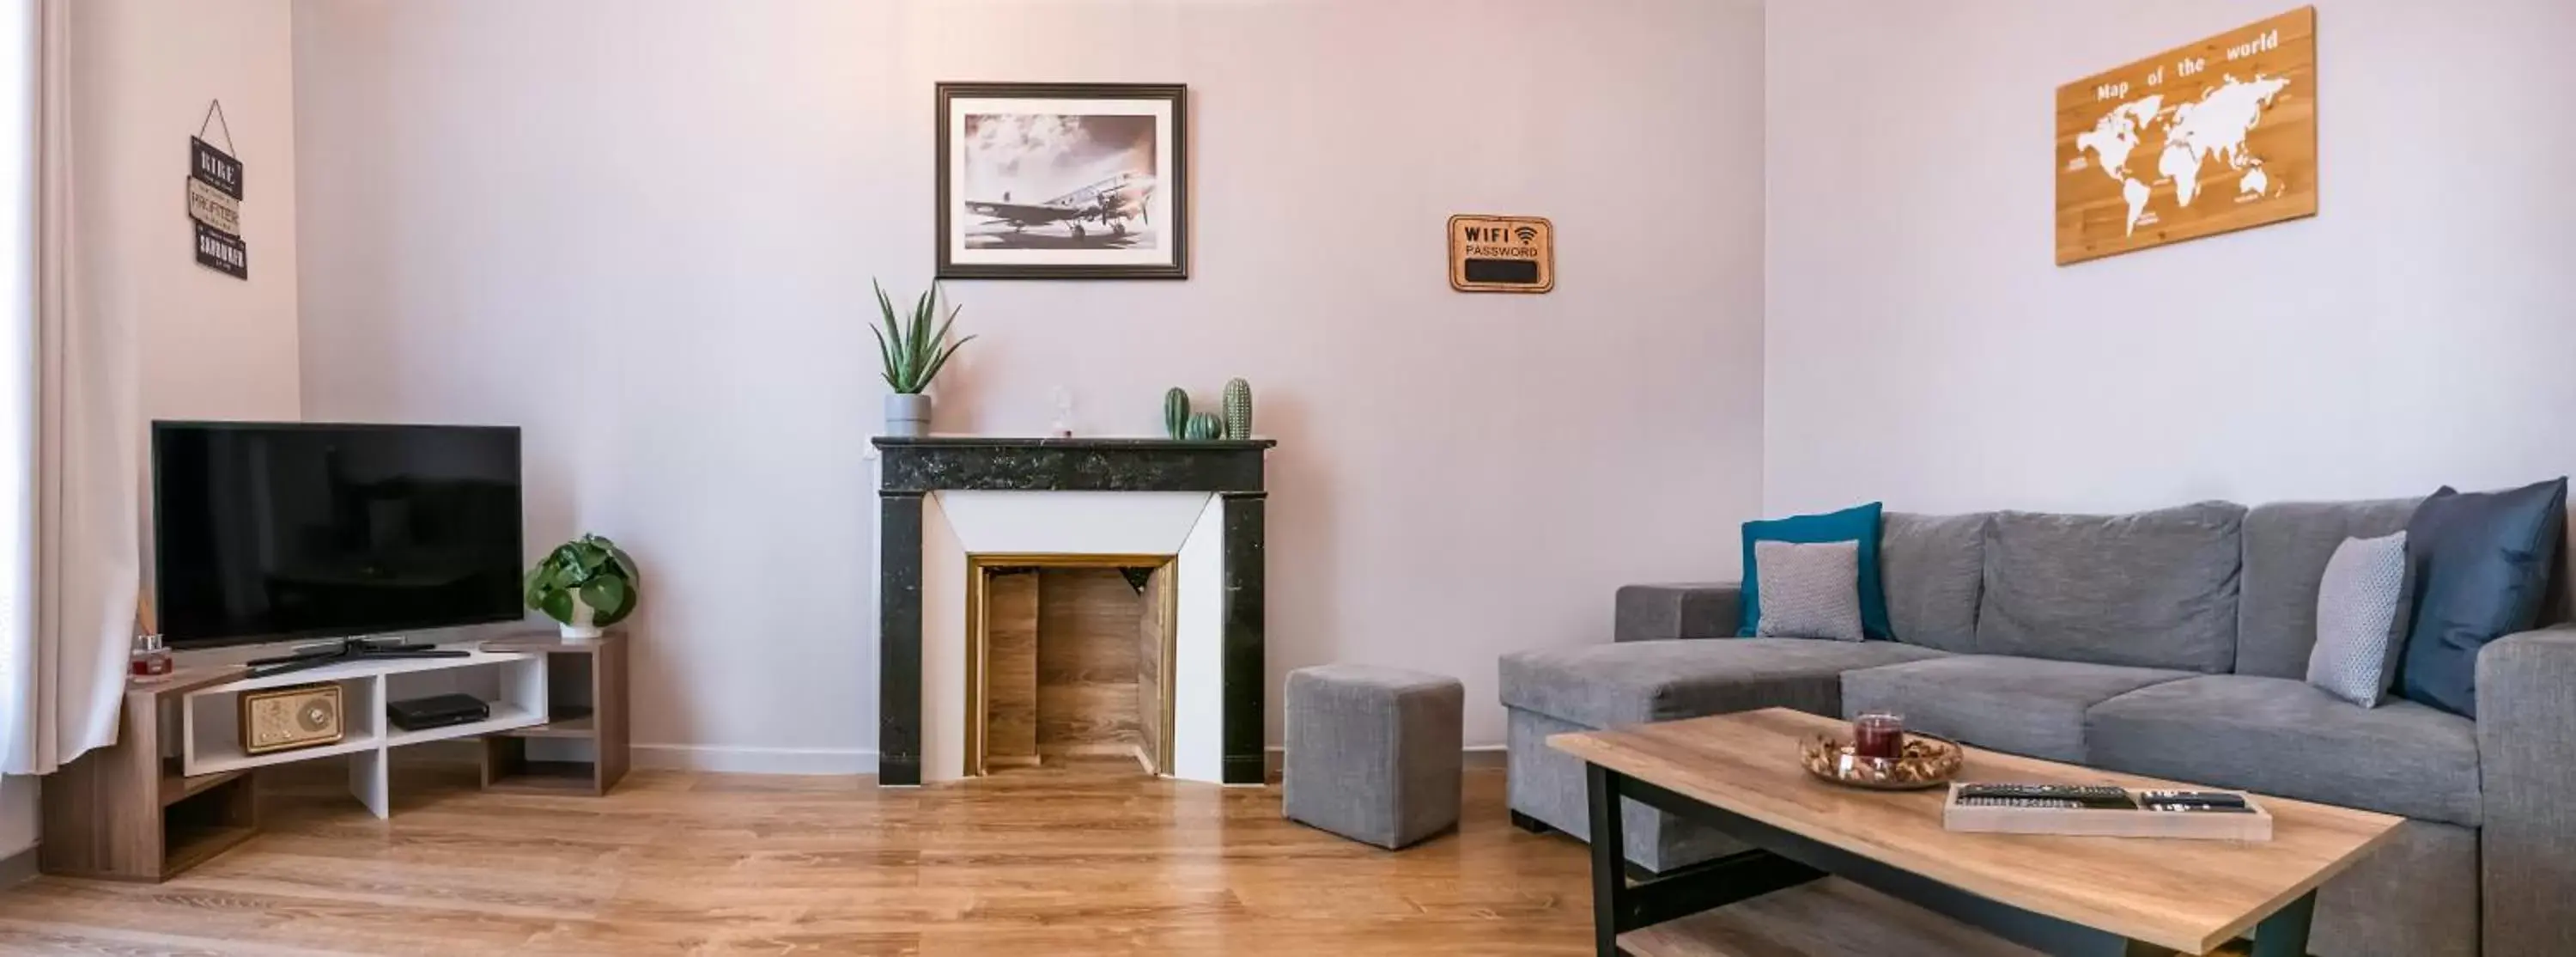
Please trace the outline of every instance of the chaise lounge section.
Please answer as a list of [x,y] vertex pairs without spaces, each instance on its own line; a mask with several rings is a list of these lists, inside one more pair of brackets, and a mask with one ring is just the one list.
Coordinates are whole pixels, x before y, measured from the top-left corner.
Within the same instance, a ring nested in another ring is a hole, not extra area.
[[[2477,720],[2400,699],[2366,710],[2304,682],[2323,568],[2341,541],[2405,529],[2417,499],[2337,503],[2199,504],[2119,517],[2002,512],[1961,516],[1885,515],[1879,549],[1893,642],[1736,637],[1741,597],[1736,585],[1635,585],[1617,592],[1612,644],[1506,655],[1499,690],[1509,718],[1509,802],[1516,823],[1586,836],[1582,766],[1543,744],[1549,734],[1778,706],[1838,717],[1880,707],[1905,713],[1911,726],[1991,749],[2402,815],[2410,819],[2389,843],[2321,890],[2312,950],[2325,956],[2535,957],[2576,953],[2576,920],[2563,911],[2576,896],[2576,627],[2558,625],[2492,642],[2477,659]],[[1736,849],[1732,840],[1631,803],[1624,809],[1626,857],[1646,870],[1668,871]]]

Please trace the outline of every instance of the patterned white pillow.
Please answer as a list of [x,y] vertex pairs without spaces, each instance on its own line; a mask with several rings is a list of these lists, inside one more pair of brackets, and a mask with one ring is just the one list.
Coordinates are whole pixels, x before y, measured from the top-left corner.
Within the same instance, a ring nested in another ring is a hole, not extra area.
[[1758,577],[1756,636],[1818,638],[1848,641],[1865,641],[1858,583],[1858,542],[1797,543],[1765,540],[1753,543]]
[[2321,578],[2317,612],[2317,638],[2308,663],[2305,681],[2335,696],[2366,708],[2378,707],[2392,683],[2395,662],[2402,648],[2390,636],[2403,589],[2406,558],[2406,533],[2402,531],[2376,539],[2347,538],[2333,553]]

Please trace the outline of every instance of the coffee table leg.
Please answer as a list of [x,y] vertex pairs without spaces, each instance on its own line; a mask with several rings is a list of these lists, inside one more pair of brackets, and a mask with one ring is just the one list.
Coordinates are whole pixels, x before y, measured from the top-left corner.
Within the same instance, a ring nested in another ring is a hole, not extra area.
[[2253,957],[2305,957],[2313,915],[2316,893],[2312,891],[2291,902],[2257,924],[2252,951]]
[[1596,951],[1597,957],[1621,957],[1622,953],[1617,944],[1622,898],[1626,891],[1623,831],[1615,773],[1595,764],[1587,763],[1588,831],[1590,844]]

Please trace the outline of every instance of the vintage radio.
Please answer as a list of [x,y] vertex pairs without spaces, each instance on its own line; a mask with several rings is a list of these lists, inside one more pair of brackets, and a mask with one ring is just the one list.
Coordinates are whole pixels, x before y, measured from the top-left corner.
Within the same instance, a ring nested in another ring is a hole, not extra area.
[[344,736],[344,715],[342,689],[338,683],[322,683],[245,692],[240,695],[240,741],[245,754],[257,755],[339,742]]

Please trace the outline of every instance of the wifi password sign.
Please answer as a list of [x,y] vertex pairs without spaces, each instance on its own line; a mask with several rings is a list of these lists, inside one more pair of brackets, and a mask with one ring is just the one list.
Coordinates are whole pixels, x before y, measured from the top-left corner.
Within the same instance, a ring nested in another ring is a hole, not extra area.
[[1554,288],[1552,224],[1543,217],[1460,215],[1449,219],[1450,282],[1454,289],[1467,292],[1546,292]]

